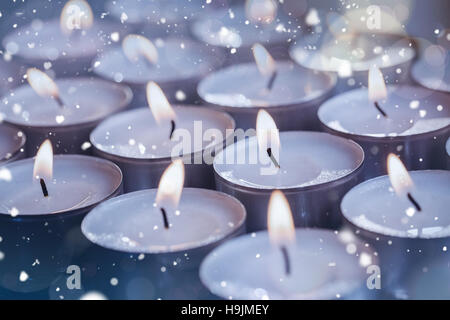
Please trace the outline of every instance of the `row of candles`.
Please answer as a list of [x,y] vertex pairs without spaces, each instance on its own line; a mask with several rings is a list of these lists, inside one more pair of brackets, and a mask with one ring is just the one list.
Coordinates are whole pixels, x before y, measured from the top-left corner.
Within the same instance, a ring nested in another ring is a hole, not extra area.
[[[121,281],[137,273],[150,278],[158,276],[148,274],[157,266],[178,265],[178,269],[200,269],[200,279],[214,294],[226,298],[329,298],[352,297],[365,282],[366,267],[380,263],[389,285],[395,287],[403,271],[430,262],[428,255],[435,259],[446,259],[449,223],[447,215],[449,172],[444,170],[450,160],[445,145],[449,132],[448,94],[423,87],[391,85],[386,88],[383,75],[371,60],[359,67],[368,79],[369,87],[349,91],[328,99],[339,79],[332,73],[304,68],[287,61],[276,61],[261,44],[251,47],[255,61],[231,66],[205,76],[214,64],[204,52],[186,40],[165,40],[159,44],[139,35],[128,35],[119,47],[93,60],[93,71],[108,79],[133,84],[131,88],[95,78],[67,78],[54,81],[38,69],[28,69],[26,76],[29,84],[13,90],[3,98],[2,150],[5,161],[0,170],[2,218],[1,235],[3,287],[18,291],[33,291],[48,287],[58,269],[74,259],[85,244],[79,231],[96,246],[89,252],[105,270],[126,257],[142,264],[140,272],[118,276]],[[184,129],[193,137],[197,131],[196,122],[201,122],[200,134],[216,129],[210,139],[176,154],[185,161],[172,161],[178,133]],[[198,94],[208,107],[169,104],[175,98],[194,92],[199,81]],[[338,228],[343,218],[359,237],[346,230],[338,232],[294,228],[294,226]],[[256,136],[234,142],[234,129],[248,129],[256,126]],[[226,161],[236,155],[251,156],[252,150],[258,150],[260,163]],[[407,53],[405,59],[393,65],[380,65],[384,71],[411,61],[415,53]],[[99,158],[65,154],[53,156],[53,148],[57,153],[92,153]],[[433,169],[408,173],[400,160],[391,153],[398,154],[409,169]],[[124,111],[128,105],[144,107],[145,96],[150,107]],[[281,130],[322,129],[328,132],[300,131],[277,132]],[[203,154],[213,154],[213,164],[204,163]],[[412,49],[407,45],[396,49],[394,55]],[[87,35],[67,35],[73,42]],[[37,153],[36,159],[14,160]],[[292,57],[305,57],[294,47]],[[43,251],[36,265],[30,259]],[[69,235],[79,240],[65,245]],[[229,240],[245,231],[256,232]],[[148,74],[158,74],[162,78],[148,79]],[[390,176],[375,177],[386,172],[387,162]],[[26,278],[16,270],[22,265]],[[261,174],[261,169],[268,169],[272,174]],[[195,161],[200,154],[200,165]],[[218,191],[203,189],[215,187]]]

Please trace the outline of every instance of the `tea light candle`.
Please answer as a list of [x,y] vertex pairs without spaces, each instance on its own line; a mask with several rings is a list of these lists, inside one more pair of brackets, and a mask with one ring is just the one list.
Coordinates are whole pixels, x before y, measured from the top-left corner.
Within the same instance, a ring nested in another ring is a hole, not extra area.
[[[409,273],[425,269],[434,260],[443,258],[450,264],[449,256],[446,250],[450,244],[450,218],[448,214],[450,186],[450,171],[434,170],[412,171],[408,173],[397,156],[391,155],[388,160],[389,176],[382,176],[366,181],[352,189],[343,199],[341,206],[342,213],[349,224],[358,232],[359,236],[372,245],[379,254],[380,258],[383,287],[396,293],[407,286],[405,282]],[[447,283],[440,282],[439,285],[447,286]],[[441,290],[436,287],[435,291]]]
[[69,76],[86,74],[89,70],[92,59],[101,51],[111,43],[111,34],[118,31],[113,24],[94,22],[92,10],[87,2],[83,0],[72,0],[67,2],[63,9],[59,20],[51,20],[47,21],[35,20],[30,24],[15,30],[4,38],[3,44],[7,52],[20,58],[23,64],[30,66],[50,68],[59,76]]
[[450,115],[449,98],[446,94],[415,86],[389,86],[386,90],[381,73],[376,68],[371,73],[373,77],[369,89],[356,89],[334,97],[327,101],[319,108],[318,116],[325,130],[332,133],[358,142],[364,149],[366,156],[365,178],[384,174],[386,169],[384,164],[387,155],[392,152],[400,155],[409,170],[440,168],[446,168],[445,143],[450,133]]
[[13,161],[24,158],[25,154],[24,149],[26,138],[24,134],[19,130],[11,126],[4,124],[0,123],[0,165],[1,165],[7,162]]
[[[183,189],[184,170],[182,160],[175,160],[166,170],[162,176],[158,189],[141,190],[123,195],[106,202],[90,212],[83,221],[81,227],[85,236],[96,245],[98,250],[95,256],[96,264],[101,266],[98,273],[92,276],[92,280],[97,282],[100,287],[103,278],[103,285],[110,288],[102,291],[110,298],[140,298],[145,297],[149,287],[158,288],[156,297],[165,297],[163,292],[173,285],[182,290],[180,283],[192,281],[198,282],[198,266],[205,255],[219,244],[243,232],[245,227],[245,209],[239,201],[225,194],[212,190],[189,188]],[[124,288],[136,278],[150,283],[142,292],[131,292],[128,297]],[[111,287],[109,280],[112,274],[118,279],[120,286]],[[195,276],[191,281],[184,271],[193,271],[190,277]],[[128,261],[134,265],[131,269],[126,267]],[[179,278],[180,282],[174,281],[171,277]],[[195,297],[196,292],[190,292],[191,297]],[[166,279],[160,284],[161,279]],[[165,271],[161,272],[162,266]]]
[[[213,170],[211,164],[205,161],[204,155],[209,154],[218,146],[222,146],[227,138],[232,135],[235,127],[233,119],[227,114],[212,110],[187,105],[177,106],[171,106],[162,91],[156,83],[150,82],[147,87],[149,104],[150,108],[141,108],[121,113],[111,117],[102,122],[91,134],[90,139],[95,154],[113,161],[120,166],[124,174],[124,187],[127,192],[156,187],[163,171],[171,162],[171,158],[182,156],[186,163],[186,186],[193,187],[206,187],[211,188],[214,184]],[[203,138],[212,129],[218,130],[219,136]],[[184,142],[189,142],[185,149],[177,147]]]
[[[247,227],[250,231],[266,229],[267,225],[266,216],[262,214],[267,206],[271,192],[275,189],[280,189],[286,194],[293,211],[296,226],[308,226],[337,227],[341,221],[338,205],[342,196],[353,186],[358,183],[364,156],[362,148],[351,140],[341,138],[324,133],[295,131],[297,132],[281,132],[278,137],[272,137],[270,141],[263,135],[257,132],[258,136],[240,140],[234,144],[227,147],[214,158],[214,166],[217,190],[233,195],[243,203],[248,212]],[[260,117],[260,128],[270,128],[269,114]],[[266,153],[265,143],[271,150],[275,160]],[[236,154],[238,161],[233,161]],[[274,134],[278,135],[275,126]],[[274,165],[276,161],[279,168]]]
[[[202,263],[200,270],[200,277],[205,286],[214,294],[224,299],[277,300],[300,299],[330,299],[361,298],[369,292],[366,286],[367,276],[365,268],[372,264],[376,264],[377,260],[370,248],[366,248],[352,233],[347,231],[335,232],[317,229],[294,229],[293,223],[289,221],[289,206],[281,192],[277,191],[272,195],[271,206],[276,208],[269,209],[269,221],[272,222],[269,232],[265,231],[249,234],[228,241],[211,252]],[[239,263],[228,263],[231,261],[239,261]],[[284,243],[284,250],[279,246]]]
[[67,267],[75,254],[83,248],[83,240],[79,227],[82,217],[100,202],[121,193],[122,175],[119,168],[111,162],[97,158],[78,155],[57,155],[53,157],[51,144],[48,140],[43,144],[35,160],[31,158],[4,164],[1,170],[5,173],[0,180],[1,193],[0,198],[0,235],[2,239],[0,247],[4,257],[0,264],[0,286],[13,291],[30,292],[44,289]]
[[22,71],[20,67],[13,61],[7,61],[2,58],[0,60],[0,95],[6,94],[11,90],[19,85],[22,79]]
[[216,50],[212,51],[203,45],[184,39],[170,38],[157,40],[154,44],[144,36],[132,35],[125,38],[132,41],[123,41],[122,46],[111,49],[98,56],[93,65],[95,73],[104,78],[120,83],[127,83],[133,90],[135,97],[132,106],[139,107],[146,103],[145,96],[145,86],[149,80],[158,82],[164,90],[171,102],[193,103],[197,100],[196,87],[199,81],[209,72],[220,66],[220,60],[221,52]]
[[237,128],[247,129],[255,127],[257,111],[261,108],[265,108],[276,121],[281,131],[298,129],[311,130],[316,129],[320,126],[317,117],[317,109],[321,102],[330,96],[336,83],[336,77],[329,73],[312,71],[298,66],[288,61],[274,61],[268,52],[260,45],[256,45],[255,58],[256,63],[249,63],[230,66],[206,76],[200,83],[198,87],[198,93],[204,102],[213,108],[230,113],[235,120]]
[[30,84],[21,86],[2,98],[2,104],[0,111],[4,117],[4,122],[17,126],[27,136],[26,151],[27,155],[34,155],[42,142],[46,139],[50,139],[55,147],[55,153],[84,153],[89,152],[89,135],[92,130],[101,120],[114,113],[126,108],[132,98],[132,91],[128,87],[93,78],[59,79],[54,82],[44,73],[36,69],[29,69],[27,73]]
[[290,43],[300,32],[300,28],[297,23],[296,18],[287,16],[278,11],[276,2],[272,0],[248,0],[246,6],[234,6],[227,9],[219,10],[203,16],[192,23],[191,27],[191,31],[194,37],[210,46],[218,48],[225,48],[230,52],[227,56],[228,64],[240,62],[248,62],[253,59],[251,50],[251,46],[257,42],[264,44],[272,55],[278,59],[288,59],[288,48]]
[[414,44],[411,39],[398,35],[379,33],[353,33],[336,35],[327,33],[312,33],[296,40],[290,51],[290,57],[301,66],[319,71],[334,72],[338,74],[337,92],[341,92],[367,85],[368,72],[371,66],[376,65],[381,69],[389,84],[397,84],[409,81],[409,69],[415,54]]

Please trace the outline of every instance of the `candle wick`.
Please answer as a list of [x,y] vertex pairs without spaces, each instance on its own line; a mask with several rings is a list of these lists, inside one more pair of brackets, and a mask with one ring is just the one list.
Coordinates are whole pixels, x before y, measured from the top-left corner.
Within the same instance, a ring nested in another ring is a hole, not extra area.
[[163,218],[163,220],[165,229],[169,229],[170,226],[168,220],[166,210],[162,207],[160,208]]
[[77,29],[73,29],[70,34],[70,41],[73,42],[78,42],[80,39],[82,35],[82,31],[84,31],[80,28],[75,28]]
[[379,112],[386,118],[388,117],[386,112],[382,109],[377,101],[376,102],[375,100],[374,105]]
[[273,86],[277,76],[278,72],[275,70],[271,75],[268,82],[266,87],[269,91],[272,90]]
[[267,148],[267,153],[270,158],[275,166],[278,168],[280,168],[280,166],[278,162],[275,158],[272,153],[272,149],[271,148]]
[[169,137],[170,141],[171,140],[176,127],[176,124],[174,120],[171,120],[171,129]]
[[40,183],[43,195],[45,196],[43,197],[48,197],[49,193],[48,195],[48,190],[45,182],[43,178],[40,178]]
[[285,246],[281,246],[281,249],[280,247],[283,256],[285,268],[285,273],[286,275],[290,275],[291,273],[291,267],[289,254],[286,247]]
[[55,95],[54,97],[53,95],[53,98],[57,103],[60,108],[64,108],[64,106],[65,106],[63,101],[62,100],[59,95]]
[[410,194],[408,191],[407,196],[409,200],[415,207],[419,212],[422,211],[421,206],[419,204],[411,194],[411,192]]

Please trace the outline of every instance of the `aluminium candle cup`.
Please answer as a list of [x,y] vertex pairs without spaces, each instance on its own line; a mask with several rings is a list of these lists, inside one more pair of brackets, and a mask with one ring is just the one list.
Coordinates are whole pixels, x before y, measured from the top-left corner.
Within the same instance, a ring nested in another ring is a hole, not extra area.
[[[351,226],[362,239],[371,245],[378,254],[380,260],[382,289],[398,298],[405,298],[409,296],[408,287],[413,286],[411,274],[421,274],[425,278],[425,272],[433,270],[432,266],[437,262],[449,273],[450,257],[448,250],[450,246],[450,217],[447,212],[450,205],[450,171],[438,170],[409,171],[414,187],[411,193],[422,208],[421,212],[416,211],[406,196],[402,197],[397,196],[393,190],[388,176],[382,176],[366,181],[350,190],[342,200],[341,209],[347,224]],[[448,282],[440,282],[438,287],[433,288],[434,292],[442,292],[448,289]]]
[[288,59],[289,55],[288,50],[290,42],[302,33],[297,25],[297,20],[295,17],[283,15],[280,9],[274,20],[269,24],[257,24],[250,22],[246,16],[245,8],[242,6],[236,6],[205,15],[195,21],[191,25],[191,32],[195,38],[211,47],[227,49],[227,65],[253,61],[253,56],[251,48],[254,43],[261,43],[275,59]]
[[131,62],[125,55],[121,46],[116,47],[104,52],[97,57],[93,63],[93,69],[95,73],[101,77],[120,83],[124,83],[128,85],[132,88],[134,95],[134,99],[132,103],[132,107],[139,107],[147,104],[146,95],[146,84],[150,81],[155,81],[163,90],[169,101],[173,102],[192,103],[196,102],[198,98],[196,91],[197,84],[203,77],[211,71],[221,66],[223,53],[219,50],[209,48],[205,45],[184,39],[170,38],[165,39],[157,39],[154,43],[158,51],[158,61],[155,65],[143,59],[137,62]]
[[65,105],[62,109],[52,97],[41,97],[27,84],[22,86],[11,92],[11,94],[3,97],[0,111],[4,116],[4,122],[20,128],[27,136],[26,153],[29,157],[35,155],[39,147],[45,139],[51,140],[55,153],[89,153],[90,150],[86,148],[90,133],[100,121],[112,114],[126,108],[132,99],[132,92],[128,87],[98,79],[90,78],[70,78],[56,80],[60,96]]
[[54,172],[52,181],[46,181],[49,197],[44,198],[39,182],[33,179],[34,159],[30,158],[2,165],[2,170],[10,173],[10,179],[0,179],[0,238],[1,236],[0,249],[3,258],[0,262],[0,286],[9,290],[19,292],[33,292],[47,288],[53,280],[66,271],[67,267],[74,263],[83,250],[90,245],[81,234],[80,225],[85,214],[102,201],[121,193],[122,189],[122,175],[120,169],[114,164],[106,160],[80,155],[55,155],[53,164]]
[[[295,243],[290,245],[288,250],[290,254],[291,272],[290,276],[285,275],[282,255],[280,249],[272,247],[267,230],[238,237],[227,242],[217,248],[206,257],[200,268],[200,278],[204,285],[214,294],[224,299],[263,300],[288,300],[293,299],[297,300],[312,299],[316,300],[329,299],[360,299],[374,296],[374,292],[366,287],[367,280],[370,275],[366,273],[367,267],[377,263],[377,258],[370,248],[366,248],[354,235],[346,231],[336,232],[318,229],[296,229]],[[239,261],[239,263],[230,263],[230,261]]]
[[266,86],[269,79],[260,74],[255,63],[248,63],[231,66],[210,74],[201,81],[198,87],[198,93],[202,100],[212,108],[229,113],[236,120],[236,127],[246,130],[250,128],[255,128],[257,112],[263,107],[273,118],[281,131],[292,130],[314,130],[320,127],[317,117],[317,110],[320,104],[331,95],[336,83],[336,78],[334,74],[314,71],[297,66],[293,62],[283,61],[276,62],[278,73],[271,90],[267,91]]
[[[189,150],[183,149],[181,153],[185,164],[185,186],[190,187],[214,188],[214,176],[212,164],[205,161],[204,155],[212,154],[217,148],[222,147],[228,142],[228,137],[232,134],[235,127],[234,120],[227,114],[195,106],[182,105],[173,107],[176,117],[176,128],[189,131],[190,137],[177,137],[177,130],[174,131],[173,140],[169,141],[170,124],[158,125],[148,107],[135,109],[118,114],[107,119],[98,126],[92,133],[90,138],[94,154],[112,161],[119,165],[124,174],[124,188],[125,192],[157,187],[161,176],[165,169],[172,163],[173,157],[178,157],[180,153],[172,154],[179,144],[187,141]],[[205,141],[201,138],[211,129],[215,129],[221,132],[223,138],[217,137],[218,141]],[[196,123],[200,125],[198,132],[195,128]],[[197,144],[198,139],[202,139],[201,145]]]
[[[217,246],[235,236],[244,233],[246,213],[241,203],[231,196],[212,190],[189,188],[184,188],[176,211],[167,210],[167,218],[170,225],[170,229],[165,229],[160,209],[154,204],[157,189],[149,189],[128,193],[103,203],[88,214],[83,221],[81,227],[85,236],[95,244],[91,251],[92,264],[87,258],[87,275],[83,280],[90,290],[100,291],[111,299],[195,299],[208,297],[207,290],[201,286],[198,276],[198,267],[202,259]],[[112,277],[118,281],[117,285],[110,285]]]
[[19,130],[11,126],[1,123],[0,124],[0,165],[17,160],[24,158],[25,156],[24,148],[26,140],[25,134]]
[[363,86],[367,86],[368,70],[373,65],[377,65],[382,72],[387,83],[394,84],[407,83],[411,81],[409,75],[411,64],[415,56],[415,44],[412,39],[398,35],[378,33],[371,34],[367,33],[360,33],[341,35],[337,39],[332,35],[324,33],[314,33],[298,39],[290,50],[290,56],[295,62],[304,67],[319,71],[334,72],[339,75],[335,92],[343,92]]
[[[214,170],[216,181],[216,189],[234,196],[243,203],[247,211],[247,229],[251,231],[267,229],[267,219],[266,212],[270,196],[273,190],[278,189],[284,193],[291,206],[294,222],[297,227],[314,227],[337,228],[341,223],[341,217],[339,209],[339,203],[344,194],[360,181],[360,175],[364,158],[364,153],[361,147],[351,140],[333,136],[325,133],[296,131],[298,132],[280,132],[280,153],[278,161],[281,168],[275,175],[262,174],[261,168],[269,168],[271,164],[250,163],[251,150],[257,150],[257,140],[255,136],[240,140],[217,154],[214,160]],[[233,152],[241,159],[245,156],[244,161],[227,163]]]
[[334,97],[325,102],[319,109],[318,116],[325,131],[353,140],[363,147],[366,157],[364,172],[364,177],[369,178],[386,173],[386,159],[389,153],[398,154],[409,170],[430,169],[446,169],[445,143],[450,134],[450,96],[443,93],[415,86],[389,86],[386,100],[380,101],[379,104],[387,114],[387,118],[383,117],[369,100],[367,89],[356,89]]
[[52,69],[58,77],[63,77],[85,75],[89,72],[92,61],[97,54],[112,44],[111,34],[115,32],[120,32],[119,26],[102,22],[95,22],[88,30],[82,30],[79,34],[67,35],[61,31],[59,19],[47,21],[35,20],[30,24],[16,30],[6,36],[2,42],[6,51],[20,59],[21,64],[33,67]]

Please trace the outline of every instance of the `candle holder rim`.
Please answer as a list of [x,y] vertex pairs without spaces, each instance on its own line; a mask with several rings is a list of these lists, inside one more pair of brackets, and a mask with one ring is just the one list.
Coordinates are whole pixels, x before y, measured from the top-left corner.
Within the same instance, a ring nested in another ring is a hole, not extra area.
[[[168,156],[151,158],[152,157],[141,158],[126,156],[119,154],[105,151],[97,147],[94,136],[97,130],[102,125],[100,124],[90,133],[89,140],[96,153],[109,160],[114,161],[118,159],[122,162],[134,163],[138,162],[141,163],[163,163],[172,162],[173,158],[172,156]],[[203,111],[224,115],[231,126],[230,128],[225,128],[225,135],[222,141],[218,142],[215,144],[194,152],[186,153],[181,155],[181,158],[192,158],[214,149],[216,147],[221,144],[225,144],[232,135],[232,132],[226,133],[227,129],[231,129],[234,131],[236,128],[236,124],[234,118],[226,112],[212,109],[202,108]],[[202,106],[176,104],[172,106],[175,110],[180,108],[183,109],[198,109]],[[140,107],[135,109],[127,110],[120,113],[133,113],[146,111],[150,112],[149,107]],[[107,119],[103,119],[106,121],[112,119],[112,116]],[[113,116],[118,116],[121,114],[117,114]]]
[[247,212],[244,205],[237,198],[220,191],[202,188],[187,187],[183,189],[182,193],[188,192],[201,192],[218,195],[223,198],[233,202],[239,209],[240,218],[238,222],[234,224],[233,228],[229,228],[227,232],[222,234],[218,237],[201,242],[197,241],[195,245],[190,245],[183,248],[178,248],[174,250],[165,250],[161,248],[145,248],[145,250],[134,250],[130,246],[130,250],[126,250],[123,248],[118,249],[117,246],[101,244],[93,240],[89,235],[90,232],[86,231],[86,223],[89,215],[93,215],[96,211],[100,210],[105,206],[118,201],[120,202],[124,197],[149,193],[156,193],[157,189],[156,188],[144,189],[123,194],[119,196],[108,199],[97,206],[96,209],[91,211],[86,215],[81,224],[81,231],[87,239],[96,245],[101,247],[119,252],[139,254],[160,254],[164,253],[166,254],[182,252],[189,250],[194,250],[203,248],[226,239],[233,234],[243,228],[245,228],[245,224],[247,216]]
[[[34,124],[29,122],[17,121],[21,119],[11,119],[7,117],[2,121],[13,126],[18,126],[30,128],[50,129],[59,130],[57,131],[71,130],[75,127],[79,128],[82,127],[90,127],[100,122],[110,116],[126,109],[133,99],[133,93],[130,87],[125,84],[120,84],[99,78],[91,77],[63,77],[55,80],[56,84],[60,82],[67,81],[81,82],[88,81],[92,81],[105,86],[106,87],[110,86],[110,89],[120,91],[124,96],[123,100],[115,105],[115,110],[109,113],[104,114],[101,116],[91,120],[86,121],[82,121],[66,124],[58,124],[54,123],[48,124]],[[29,87],[28,84],[23,84],[13,90],[27,91]],[[0,100],[7,97],[6,95],[0,98]]]
[[[435,239],[445,239],[450,238],[450,233],[446,233],[443,231],[435,233],[430,236],[424,236],[421,234],[416,237],[411,237],[407,235],[405,231],[391,232],[382,233],[376,230],[370,229],[366,226],[362,226],[354,222],[348,215],[344,209],[344,203],[349,196],[352,191],[358,188],[378,180],[388,179],[388,175],[382,175],[366,180],[351,188],[342,198],[340,205],[340,210],[343,217],[346,223],[347,223],[354,229],[364,233],[364,234],[369,235],[373,234],[380,238],[387,237],[394,239],[412,241],[417,241]],[[433,172],[447,174],[450,172],[448,170],[438,169],[427,169],[425,170],[410,170],[408,171],[411,175],[427,173],[428,172]],[[382,228],[384,228],[384,226],[377,224]]]
[[[34,214],[20,214],[13,218],[10,213],[0,211],[0,220],[5,219],[9,221],[32,221],[44,219],[59,219],[84,214],[103,202],[118,195],[121,191],[123,182],[123,174],[121,170],[114,162],[104,159],[96,157],[77,154],[55,154],[53,159],[64,158],[81,159],[87,161],[91,161],[100,162],[108,166],[118,173],[119,183],[115,185],[107,195],[92,204],[86,205],[70,210],[62,210],[54,213]],[[32,158],[28,158],[12,162],[7,164],[9,166],[15,166],[30,161],[34,161],[34,157]]]
[[9,158],[4,157],[0,159],[0,165],[6,164],[8,162],[12,159],[14,159],[17,154],[21,152],[21,149],[25,147],[26,141],[26,134],[22,131],[14,126],[8,123],[4,122],[0,122],[0,132],[2,129],[2,127],[11,132],[16,134],[13,136],[18,136],[16,135],[20,132],[23,134],[18,138],[20,138],[20,142],[14,149]]
[[292,107],[298,107],[300,105],[308,105],[327,97],[331,95],[337,84],[337,75],[331,72],[317,71],[318,70],[309,69],[294,63],[293,61],[287,60],[277,60],[276,64],[287,65],[292,65],[296,68],[317,75],[319,74],[327,79],[327,87],[318,91],[313,95],[306,96],[295,99],[288,103],[278,104],[275,102],[265,106],[256,106],[258,105],[247,106],[233,105],[213,102],[206,99],[207,93],[205,87],[212,78],[217,77],[218,74],[229,71],[236,67],[251,68],[256,68],[256,64],[253,62],[247,62],[226,66],[214,72],[208,74],[197,84],[197,93],[203,102],[209,105],[224,108],[227,110],[248,110],[252,113],[252,109],[259,108],[275,109],[285,107],[287,108]]
[[[214,176],[223,183],[233,187],[233,189],[238,189],[246,192],[259,194],[264,193],[270,193],[275,190],[282,190],[284,194],[296,193],[300,191],[311,191],[320,190],[329,186],[340,185],[351,179],[356,175],[358,175],[363,169],[363,165],[365,161],[365,153],[362,147],[356,142],[352,140],[329,134],[324,132],[308,131],[282,131],[280,135],[292,133],[302,132],[311,134],[330,135],[336,138],[340,138],[357,150],[361,157],[358,161],[357,165],[346,174],[336,179],[316,184],[304,186],[283,187],[269,186],[261,186],[260,188],[239,184],[224,178],[216,169],[216,165],[215,161],[213,162]],[[225,151],[226,147],[216,155],[216,156]],[[249,139],[256,139],[256,137],[254,136]]]

